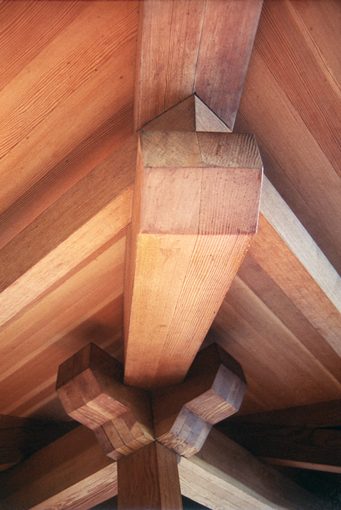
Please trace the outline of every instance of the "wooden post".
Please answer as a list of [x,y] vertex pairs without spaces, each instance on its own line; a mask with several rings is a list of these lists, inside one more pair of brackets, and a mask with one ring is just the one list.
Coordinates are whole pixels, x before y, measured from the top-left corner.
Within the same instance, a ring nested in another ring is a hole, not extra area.
[[182,509],[182,502],[176,454],[159,443],[155,442],[142,448],[130,455],[119,459],[118,464],[118,510],[152,510],[156,509],[165,510],[175,510]]

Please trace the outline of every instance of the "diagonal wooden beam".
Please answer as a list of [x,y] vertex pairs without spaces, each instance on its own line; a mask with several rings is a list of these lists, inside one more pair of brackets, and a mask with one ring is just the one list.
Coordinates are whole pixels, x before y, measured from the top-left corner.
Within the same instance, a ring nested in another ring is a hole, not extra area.
[[337,429],[327,428],[307,428],[275,426],[271,425],[243,423],[227,423],[223,425],[223,430],[234,440],[246,448],[258,457],[260,457],[272,464],[303,469],[308,469],[341,474],[341,431]]
[[139,136],[139,144],[131,236],[128,255],[125,291],[125,381],[130,385],[148,388],[180,382],[187,372],[247,251],[252,237],[256,233],[262,172],[262,163],[253,136],[222,133],[208,133],[155,131],[143,130]]
[[[117,494],[117,464],[104,455],[92,432],[81,426],[60,439],[36,453],[18,466],[0,475],[1,496],[0,503],[2,510],[19,510],[55,508],[70,510],[91,508]],[[212,509],[219,509],[224,500],[224,509],[236,508],[265,510],[283,508],[290,510],[301,510],[303,505],[306,510],[329,510],[328,502],[319,500],[270,467],[263,464],[231,440],[217,431],[212,431],[201,453],[189,459],[182,458],[179,467],[179,471],[182,494]]]
[[259,235],[255,239],[249,254],[283,291],[322,336],[337,354],[341,356],[341,342],[340,338],[341,324],[341,278],[291,210],[268,179],[264,179],[262,194]]
[[137,60],[137,78],[135,102],[135,123],[137,129],[141,128],[144,124],[197,91],[212,110],[232,129],[235,119],[262,6],[262,0],[195,0],[145,0],[141,6],[139,44]]

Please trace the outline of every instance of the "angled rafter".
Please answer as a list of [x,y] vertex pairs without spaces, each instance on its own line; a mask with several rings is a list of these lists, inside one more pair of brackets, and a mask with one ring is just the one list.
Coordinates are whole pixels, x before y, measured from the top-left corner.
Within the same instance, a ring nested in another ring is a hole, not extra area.
[[[241,3],[235,0],[164,0],[156,2],[152,0],[145,0],[140,12],[140,43],[138,51],[135,122],[138,129],[155,117],[196,91],[204,100],[226,123],[232,129],[236,115],[262,6],[262,0],[248,0]],[[216,40],[219,40],[219,51],[217,51]]]
[[[91,431],[79,427],[35,454],[20,465],[7,472],[0,474],[0,480],[2,492],[1,506],[2,510],[20,510],[52,508],[57,507],[67,510],[91,507],[117,494],[117,465],[104,455]],[[182,494],[213,509],[218,508],[222,500],[230,503],[232,508],[258,509],[258,510],[283,507],[292,510],[302,509],[303,501],[306,509],[313,510],[325,510],[329,508],[327,503],[320,501],[269,467],[262,464],[238,445],[215,430],[210,435],[201,454],[190,459],[182,458],[179,467],[181,490]]]
[[274,426],[261,424],[235,423],[226,423],[223,427],[225,432],[233,439],[249,450],[255,455],[264,459],[271,464],[336,473],[341,473],[341,431],[336,429],[321,429]]
[[[337,354],[341,355],[341,343],[340,339],[341,323],[341,278],[291,210],[268,180],[264,178],[264,184],[262,193],[260,223],[259,233],[254,242],[250,251],[250,255],[275,282],[315,328],[325,339]],[[270,258],[268,253],[273,253]]]

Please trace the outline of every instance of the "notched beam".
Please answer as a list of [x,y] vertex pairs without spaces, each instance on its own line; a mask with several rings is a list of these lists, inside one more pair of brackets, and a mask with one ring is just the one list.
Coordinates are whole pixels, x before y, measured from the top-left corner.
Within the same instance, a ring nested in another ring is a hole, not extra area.
[[142,390],[127,387],[123,383],[123,369],[120,363],[94,344],[90,344],[62,364],[59,369],[57,383],[57,389],[59,397],[67,413],[74,419],[93,430],[99,442],[107,455],[115,460],[153,441],[150,404],[148,395]]
[[[150,388],[177,383],[184,378],[209,328],[257,230],[262,173],[262,163],[254,136],[212,132],[146,130],[140,132],[134,199],[132,228],[128,249],[125,294],[125,381],[131,385]],[[193,107],[189,114],[194,115]]]
[[169,448],[186,457],[196,454],[202,447],[213,425],[236,413],[239,409],[243,398],[246,386],[242,370],[238,363],[219,347],[214,344],[199,353],[196,358],[184,382],[178,385],[162,390],[156,391],[153,398],[153,411],[155,435],[156,439]]

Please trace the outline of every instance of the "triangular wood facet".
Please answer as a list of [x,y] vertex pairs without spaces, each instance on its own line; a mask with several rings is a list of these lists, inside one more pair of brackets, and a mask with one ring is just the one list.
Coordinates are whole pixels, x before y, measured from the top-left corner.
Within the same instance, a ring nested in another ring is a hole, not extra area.
[[229,133],[231,131],[228,127],[198,96],[194,94],[184,100],[143,126],[143,130],[154,131],[176,131],[219,132]]

